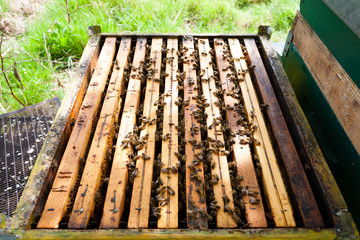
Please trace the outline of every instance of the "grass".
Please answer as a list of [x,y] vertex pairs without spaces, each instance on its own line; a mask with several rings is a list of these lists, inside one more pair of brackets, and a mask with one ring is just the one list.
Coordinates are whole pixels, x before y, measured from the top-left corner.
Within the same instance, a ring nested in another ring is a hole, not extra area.
[[[28,59],[56,60],[65,63],[53,63],[36,61],[16,64],[24,86],[23,90],[12,72],[8,72],[8,76],[15,93],[27,106],[55,96],[63,97],[65,89],[59,87],[58,82],[65,81],[64,71],[73,65],[80,57],[87,40],[86,28],[91,25],[100,25],[103,32],[125,32],[164,33],[168,32],[181,33],[201,33],[205,32],[220,33],[256,33],[259,25],[271,25],[273,32],[272,41],[285,41],[286,36],[301,0],[201,0],[139,0],[135,1],[127,0],[69,0],[70,24],[68,17],[64,0],[49,0],[36,21],[28,22],[27,31],[21,36],[17,36],[16,44],[6,47],[12,49],[7,54],[11,57],[4,62],[7,67],[14,62],[12,52],[17,52],[16,60],[20,62]],[[0,113],[23,107],[11,96],[3,76],[0,76]],[[2,12],[8,11],[9,7],[6,0],[1,3]]]
[[1,17],[2,13],[7,12],[9,10],[8,3],[7,1],[0,1],[0,15]]

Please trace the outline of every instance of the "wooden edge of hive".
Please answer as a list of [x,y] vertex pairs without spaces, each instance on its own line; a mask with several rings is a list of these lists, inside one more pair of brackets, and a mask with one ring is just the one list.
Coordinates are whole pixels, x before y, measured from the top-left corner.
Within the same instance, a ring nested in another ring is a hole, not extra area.
[[[34,218],[33,213],[39,201],[41,193],[45,192],[47,187],[50,187],[48,177],[50,169],[54,169],[53,177],[55,177],[57,167],[52,167],[53,162],[62,155],[71,132],[70,125],[71,118],[76,117],[81,105],[82,100],[87,87],[87,82],[91,77],[91,68],[95,65],[100,51],[99,44],[101,39],[99,35],[97,35],[89,39],[82,56],[77,67],[77,71],[61,105],[57,113],[52,126],[46,138],[39,154],[33,168],[18,204],[15,212],[8,224],[6,228],[8,230],[25,229],[30,228],[31,220]],[[79,92],[83,91],[81,99],[78,99]],[[64,143],[56,145],[55,143],[60,143]],[[76,102],[80,100],[80,104]],[[56,136],[51,136],[52,133]]]
[[259,229],[220,229],[208,231],[191,230],[177,229],[158,230],[148,229],[133,230],[125,229],[119,229],[87,231],[68,229],[52,231],[41,229],[43,230],[28,230],[30,231],[18,230],[14,231],[15,234],[27,239],[69,239],[69,237],[76,239],[113,239],[122,237],[128,239],[143,239],[147,238],[166,239],[172,238],[173,239],[206,239],[210,238],[223,239],[232,239],[236,238],[249,239],[257,238],[278,239],[282,238],[287,239],[291,238],[314,239],[336,239],[336,229],[325,229],[321,231],[317,229],[303,228],[274,228],[269,230]]
[[282,111],[291,113],[284,115],[288,124],[292,136],[298,138],[301,143],[294,141],[297,149],[302,148],[306,151],[306,156],[309,160],[312,172],[315,176],[320,187],[326,203],[329,207],[331,214],[328,214],[336,228],[341,229],[337,233],[341,236],[351,236],[349,235],[359,236],[359,234],[351,214],[348,210],[347,206],[338,186],[331,172],[323,154],[310,127],[305,115],[300,106],[290,82],[281,64],[276,52],[267,38],[260,37],[260,44],[264,50],[263,52],[264,56],[264,62],[267,61],[268,65],[271,67],[269,75],[272,75],[272,80],[277,80],[272,82],[273,85],[282,91],[276,91],[276,95],[281,94],[280,98],[283,98],[285,102],[281,105]]
[[[311,148],[308,152],[316,161],[311,162],[313,170],[319,181],[327,190],[322,192],[326,195],[330,209],[347,209],[345,202],[331,174],[324,158],[314,136],[294,94],[290,95],[284,94],[285,99],[287,104],[292,106],[291,112],[295,114],[291,120],[296,127],[300,138],[304,141],[310,142]],[[12,234],[21,235],[27,238],[42,237],[49,237],[55,231],[41,230],[31,230],[25,231],[27,227],[38,198],[32,195],[33,191],[38,192],[43,191],[45,179],[49,170],[50,165],[45,166],[45,171],[41,165],[51,162],[56,153],[51,156],[46,156],[45,145],[49,146],[53,143],[45,143],[40,153],[16,211],[7,229],[11,229]],[[261,234],[258,236],[275,237],[286,236],[290,233],[296,233],[302,236],[314,237],[319,236],[333,238],[337,235],[335,228],[327,228],[320,231],[312,229],[303,229],[295,228],[289,229],[284,228],[280,229],[270,229],[265,231],[262,229],[240,230],[234,230],[235,234],[230,236],[245,236],[250,233]],[[291,86],[277,58],[275,53],[267,39],[260,38],[260,42],[266,51],[271,51],[265,53],[266,60],[269,62],[276,75],[281,77],[278,80],[282,90],[293,92],[291,87],[286,89],[287,86]],[[336,217],[334,211],[331,217],[341,229],[349,222],[351,232],[347,232],[359,236],[350,213],[344,210],[340,210],[341,216]],[[87,232],[68,229],[66,230],[57,230],[54,238],[68,238],[69,233],[86,238],[99,238],[99,236],[92,231]],[[129,234],[136,238],[136,232],[140,235],[154,233],[158,234],[158,232],[149,230],[141,231],[100,230],[95,231],[102,236],[119,236],[119,234]],[[91,54],[86,54],[88,61],[94,53],[100,39],[104,36],[135,36],[132,34],[123,35],[115,34],[102,34],[93,39],[90,39],[87,46],[94,50]],[[58,112],[54,123],[65,128],[66,124]],[[164,236],[170,233],[177,234],[180,230],[163,231]],[[79,67],[84,66],[88,68],[91,62],[84,62],[80,61]],[[234,35],[241,38],[248,36],[258,39],[258,35]],[[189,231],[189,234],[183,234],[187,237],[192,237],[199,232]],[[207,233],[198,235],[204,237],[208,236]],[[219,37],[225,35],[215,35]],[[83,72],[78,69],[78,73]],[[154,34],[154,36],[163,36]],[[37,178],[42,179],[36,181]],[[222,231],[226,232],[226,228]],[[49,142],[47,137],[46,142]],[[295,124],[300,122],[302,124]]]

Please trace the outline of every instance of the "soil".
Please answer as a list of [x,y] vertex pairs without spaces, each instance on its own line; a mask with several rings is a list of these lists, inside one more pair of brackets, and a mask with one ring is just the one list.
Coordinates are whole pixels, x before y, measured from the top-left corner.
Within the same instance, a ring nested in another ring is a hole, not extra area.
[[8,8],[6,12],[2,9],[0,9],[0,31],[7,35],[16,36],[14,37],[24,34],[26,30],[26,25],[27,21],[30,21],[36,18],[37,15],[41,10],[46,0],[3,0],[8,2]]

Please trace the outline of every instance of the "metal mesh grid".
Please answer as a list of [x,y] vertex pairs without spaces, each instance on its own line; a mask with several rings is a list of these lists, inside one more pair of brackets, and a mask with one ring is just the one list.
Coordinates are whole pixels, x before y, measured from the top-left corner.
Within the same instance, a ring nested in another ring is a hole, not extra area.
[[0,115],[0,214],[4,214],[11,217],[15,210],[18,202],[37,157],[40,151],[44,140],[51,126],[53,120],[60,105],[59,98],[53,98],[35,105],[19,110],[13,112]]

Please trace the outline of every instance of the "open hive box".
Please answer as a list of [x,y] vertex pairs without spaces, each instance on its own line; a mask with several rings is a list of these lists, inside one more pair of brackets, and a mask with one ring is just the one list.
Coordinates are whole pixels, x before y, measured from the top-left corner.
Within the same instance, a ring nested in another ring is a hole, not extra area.
[[91,36],[83,54],[77,75],[63,102],[30,177],[9,228],[11,232],[23,238],[169,238],[195,238],[218,237],[316,238],[357,237],[358,233],[346,205],[321,153],[274,51],[269,44],[268,36],[250,35],[218,35],[102,34],[98,33]]

